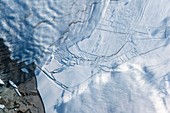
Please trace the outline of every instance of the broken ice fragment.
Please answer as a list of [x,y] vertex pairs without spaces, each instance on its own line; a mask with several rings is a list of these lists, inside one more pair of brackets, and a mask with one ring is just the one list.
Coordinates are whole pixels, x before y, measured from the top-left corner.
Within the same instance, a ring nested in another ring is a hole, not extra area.
[[4,85],[5,84],[0,78],[0,85]]
[[10,85],[15,88],[18,88],[16,84],[10,80],[9,81]]
[[0,104],[0,109],[4,109],[6,107],[4,105]]
[[18,95],[19,96],[21,96],[21,93],[20,93],[16,84],[10,80],[9,81],[10,85],[12,86]]
[[19,96],[21,96],[21,94],[17,88],[14,89],[18,95]]
[[27,69],[26,68],[22,68],[21,70],[26,73],[29,73]]

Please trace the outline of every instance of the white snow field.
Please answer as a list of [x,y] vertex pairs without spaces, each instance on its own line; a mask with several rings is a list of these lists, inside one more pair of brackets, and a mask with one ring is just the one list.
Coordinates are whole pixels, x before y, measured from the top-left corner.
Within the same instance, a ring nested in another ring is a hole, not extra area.
[[34,62],[37,66],[35,72],[39,91],[44,103],[46,113],[170,113],[170,0],[26,0],[0,0],[0,38],[4,39],[11,52],[11,58],[27,64]]

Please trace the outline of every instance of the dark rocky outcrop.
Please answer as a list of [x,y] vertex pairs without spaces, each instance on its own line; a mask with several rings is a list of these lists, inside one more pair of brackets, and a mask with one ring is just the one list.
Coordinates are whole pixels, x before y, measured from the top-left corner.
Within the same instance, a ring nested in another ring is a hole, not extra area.
[[[10,59],[10,51],[9,51],[7,46],[5,46],[4,42],[1,38],[0,40],[0,79],[2,79],[5,83],[4,87],[3,85],[3,90],[4,91],[0,92],[0,104],[1,104],[5,105],[5,109],[0,109],[0,113],[42,113],[44,112],[44,108],[42,103],[41,98],[37,89],[36,79],[34,73],[35,66],[33,63],[29,65],[25,65],[25,63],[17,63],[17,61],[13,60]],[[18,89],[22,95],[20,98],[15,91],[10,85],[8,82],[9,80],[13,81],[18,87]],[[27,69],[29,73],[24,72],[20,69],[25,68]]]
[[[30,78],[34,76],[34,70],[35,68],[34,64],[26,65],[24,64],[26,63],[17,63],[17,61],[13,60],[10,59],[10,50],[9,52],[8,47],[6,47],[3,40],[1,38],[0,41],[0,77],[4,82],[8,82],[6,81],[11,80],[18,85],[19,84],[24,82]],[[27,68],[29,72],[29,73],[22,72],[21,69],[23,68]]]

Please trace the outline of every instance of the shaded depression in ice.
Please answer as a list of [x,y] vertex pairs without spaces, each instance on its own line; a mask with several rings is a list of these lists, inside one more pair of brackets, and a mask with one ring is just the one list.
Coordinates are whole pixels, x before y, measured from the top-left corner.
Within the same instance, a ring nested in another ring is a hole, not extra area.
[[[155,3],[151,6],[152,2],[147,1],[110,1],[94,0],[90,1],[86,0],[70,1],[36,0],[32,0],[25,2],[18,0],[17,1],[13,0],[11,1],[1,0],[0,24],[1,36],[6,42],[12,52],[11,58],[17,59],[21,62],[31,63],[32,62],[39,62],[48,56],[52,54],[58,62],[64,65],[72,65],[87,61],[92,62],[98,62],[99,65],[109,66],[113,61],[121,63],[125,62],[129,59],[148,52],[163,46],[166,46],[169,42],[169,33],[170,31],[169,26],[168,7],[162,10],[157,9],[159,11],[149,12],[149,9],[153,9],[157,6],[169,5]],[[160,14],[154,13],[161,11],[163,12]],[[160,18],[153,18],[156,16],[160,16]],[[70,64],[72,60],[74,63]],[[162,44],[157,44],[162,42]]]
[[[55,1],[37,0],[33,0],[26,2],[19,0],[14,0],[10,1],[2,0],[0,4],[1,6],[0,18],[1,18],[0,24],[1,32],[1,38],[5,39],[12,52],[12,58],[17,59],[21,62],[28,62],[26,63],[34,62],[38,62],[46,55],[51,54],[56,51],[59,50],[64,52],[65,56],[59,55],[61,57],[68,57],[67,48],[82,40],[89,37],[99,21],[102,15],[102,11],[104,10],[105,4],[103,1],[93,0],[95,1],[78,0],[80,1],[65,1],[61,0]],[[61,53],[56,53],[59,54]]]

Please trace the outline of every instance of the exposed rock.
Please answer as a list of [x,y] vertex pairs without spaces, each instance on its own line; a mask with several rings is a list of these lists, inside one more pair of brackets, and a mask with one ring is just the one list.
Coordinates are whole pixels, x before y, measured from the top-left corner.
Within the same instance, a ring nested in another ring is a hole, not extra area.
[[[8,49],[5,45],[2,39],[0,39],[0,79],[2,79],[5,83],[5,85],[1,86],[0,87],[0,104],[4,105],[5,107],[4,109],[0,109],[0,113],[44,113],[44,108],[39,94],[37,90],[36,81],[35,77],[34,72],[35,67],[34,64],[26,65],[23,63],[17,63],[17,61],[11,60],[10,57],[10,53]],[[20,98],[16,92],[13,87],[9,84],[9,80],[13,81],[18,87],[18,89],[22,96]],[[23,68],[27,69],[28,73],[21,70]]]

